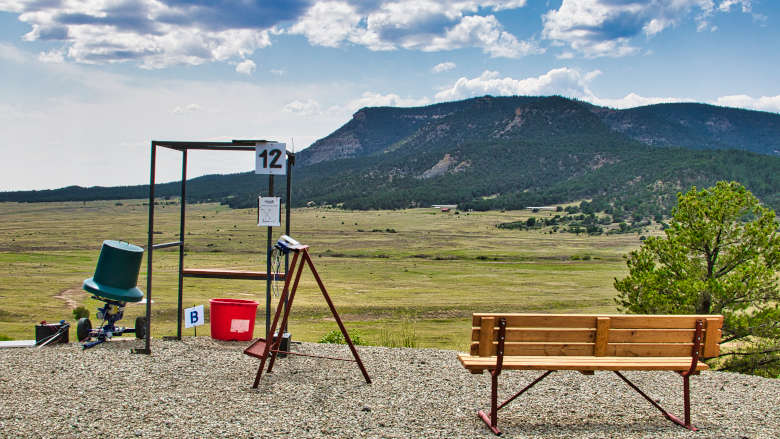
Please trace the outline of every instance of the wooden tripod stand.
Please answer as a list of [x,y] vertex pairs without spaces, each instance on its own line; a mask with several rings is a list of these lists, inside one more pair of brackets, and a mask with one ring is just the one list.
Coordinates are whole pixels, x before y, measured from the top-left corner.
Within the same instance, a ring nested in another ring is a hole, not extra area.
[[[254,342],[244,350],[244,354],[260,358],[261,362],[252,387],[257,389],[266,361],[270,357],[267,372],[271,372],[278,353],[307,356],[311,357],[356,362],[368,384],[372,382],[341,319],[323,283],[314,266],[306,245],[298,245],[290,248],[294,255],[285,280],[284,286],[269,333],[267,337],[270,341],[260,338]],[[274,335],[278,327],[286,328],[288,320],[304,265],[303,261],[308,265],[330,310],[338,325],[350,349],[354,359],[347,359],[310,355],[279,350],[282,337]],[[290,290],[290,278],[289,273],[296,272],[294,281]],[[283,307],[285,311],[280,326],[279,321]]]

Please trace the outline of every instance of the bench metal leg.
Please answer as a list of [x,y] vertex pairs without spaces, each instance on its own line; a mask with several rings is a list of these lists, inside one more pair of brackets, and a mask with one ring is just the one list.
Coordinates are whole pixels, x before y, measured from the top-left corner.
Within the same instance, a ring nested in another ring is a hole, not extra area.
[[497,412],[502,408],[527,391],[552,373],[554,371],[552,370],[547,371],[542,375],[520,391],[499,405],[497,402],[498,380],[498,375],[494,369],[491,372],[492,377],[491,388],[491,409],[490,418],[482,409],[478,413],[479,416],[497,436],[501,434],[501,432],[497,426]]
[[501,435],[501,431],[497,428],[497,415],[498,409],[497,399],[498,377],[500,371],[495,370],[491,370],[491,406],[490,417],[482,410],[478,411],[478,415],[488,426],[494,434]]
[[690,399],[689,374],[683,374],[683,388],[684,410],[684,421],[662,408],[658,403],[643,392],[634,384],[618,371],[612,371],[616,374],[625,382],[661,412],[668,419],[676,424],[677,424],[692,431],[698,431],[698,429],[691,424],[690,415]]

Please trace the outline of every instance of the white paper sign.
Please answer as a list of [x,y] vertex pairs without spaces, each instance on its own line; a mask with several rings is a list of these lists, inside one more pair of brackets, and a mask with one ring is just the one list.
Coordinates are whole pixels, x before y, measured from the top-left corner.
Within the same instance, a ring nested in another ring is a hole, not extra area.
[[235,332],[242,333],[249,332],[250,321],[246,319],[232,319],[231,321],[230,332]]
[[256,143],[256,174],[285,175],[287,170],[286,144],[282,143],[271,142],[269,143]]
[[258,226],[279,227],[280,225],[280,205],[281,207],[280,197],[258,197]]
[[185,328],[190,328],[195,326],[199,326],[204,324],[204,305],[199,305],[194,307],[184,309]]

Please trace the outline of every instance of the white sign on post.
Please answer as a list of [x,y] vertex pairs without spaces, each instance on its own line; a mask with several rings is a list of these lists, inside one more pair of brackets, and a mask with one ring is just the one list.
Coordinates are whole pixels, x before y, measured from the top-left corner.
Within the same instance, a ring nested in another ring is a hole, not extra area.
[[276,227],[280,227],[280,197],[258,197],[258,226]]
[[287,170],[286,143],[269,142],[265,143],[256,143],[256,174],[286,175]]
[[199,305],[194,307],[184,309],[185,328],[189,328],[197,326],[203,325],[205,320],[204,315],[204,305]]

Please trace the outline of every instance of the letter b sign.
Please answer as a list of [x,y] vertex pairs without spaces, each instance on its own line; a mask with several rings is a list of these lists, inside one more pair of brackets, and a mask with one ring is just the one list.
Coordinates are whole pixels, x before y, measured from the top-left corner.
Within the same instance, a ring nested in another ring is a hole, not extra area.
[[185,327],[188,328],[196,326],[204,325],[204,305],[199,305],[194,307],[185,309],[184,312]]

